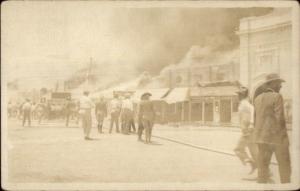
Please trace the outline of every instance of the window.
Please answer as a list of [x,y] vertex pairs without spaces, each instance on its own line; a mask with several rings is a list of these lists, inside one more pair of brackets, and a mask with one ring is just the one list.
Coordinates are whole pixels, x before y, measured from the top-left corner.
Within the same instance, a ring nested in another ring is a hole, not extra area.
[[254,74],[257,75],[264,73],[274,72],[278,72],[279,67],[278,62],[278,56],[277,49],[273,48],[274,49],[262,50],[258,51],[256,54],[256,59],[254,67]]
[[225,74],[222,72],[218,72],[220,73],[217,73],[216,79],[217,81],[221,81],[225,80]]
[[176,84],[180,84],[182,81],[182,77],[181,76],[177,76],[176,79]]

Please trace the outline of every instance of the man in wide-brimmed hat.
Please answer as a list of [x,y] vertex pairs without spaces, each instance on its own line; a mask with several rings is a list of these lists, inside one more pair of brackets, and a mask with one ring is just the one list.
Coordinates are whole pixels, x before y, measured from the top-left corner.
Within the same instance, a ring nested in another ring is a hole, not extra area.
[[[239,100],[239,105],[238,109],[240,126],[241,128],[242,134],[235,149],[234,150],[236,154],[244,165],[249,164],[250,164],[251,168],[251,170],[250,174],[252,174],[256,168],[257,150],[257,148],[255,144],[254,145],[251,139],[252,139],[254,120],[254,107],[250,104],[248,94],[248,88],[242,86],[236,93],[237,93]],[[250,151],[251,157],[247,154],[246,149],[247,147]]]
[[278,74],[272,73],[270,74],[263,75],[261,79],[263,79],[260,84],[256,88],[264,87],[262,92],[254,99],[255,117],[254,141],[258,146],[258,183],[267,183],[269,166],[273,152],[274,152],[278,163],[281,183],[290,183],[291,169],[289,147],[289,143],[285,121],[284,116],[284,108],[283,97],[279,92],[281,88],[281,85],[284,80],[280,78]]
[[139,127],[138,136],[139,138],[137,139],[141,141],[141,138],[143,129],[145,129],[145,143],[147,144],[151,142],[152,129],[154,124],[155,114],[154,106],[152,101],[150,101],[150,96],[152,96],[152,94],[148,92],[145,93],[141,95],[141,101],[139,105],[138,115]]

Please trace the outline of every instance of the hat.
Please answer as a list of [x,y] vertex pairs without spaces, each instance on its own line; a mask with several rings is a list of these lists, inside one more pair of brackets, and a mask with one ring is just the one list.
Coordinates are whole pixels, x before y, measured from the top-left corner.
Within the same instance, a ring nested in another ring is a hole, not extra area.
[[266,79],[265,83],[267,83],[271,81],[276,81],[285,82],[285,80],[284,80],[281,78],[280,78],[279,74],[275,73],[271,73],[267,75],[266,74],[266,78],[265,81]]
[[147,96],[152,96],[152,94],[148,92],[147,92],[143,94],[142,93],[141,99],[142,99]]
[[262,74],[256,77],[253,81],[252,85],[251,96],[250,96],[252,101],[254,101],[254,100],[259,93],[260,91],[261,93],[264,89],[265,84],[270,82],[273,81],[285,82],[286,81],[281,78],[280,78],[279,74],[275,73],[271,73],[267,74]]
[[247,88],[243,86],[241,87],[240,87],[238,91],[235,92],[239,95],[242,94],[248,94],[248,88]]

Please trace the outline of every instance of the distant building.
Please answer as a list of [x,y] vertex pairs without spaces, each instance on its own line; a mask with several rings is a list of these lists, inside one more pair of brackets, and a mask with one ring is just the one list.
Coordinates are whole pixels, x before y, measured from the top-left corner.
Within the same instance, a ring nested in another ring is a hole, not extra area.
[[[208,51],[202,51],[197,46],[193,46],[181,63],[164,71],[164,75],[171,90],[163,99],[167,101],[168,105],[166,117],[168,121],[175,122],[189,122],[198,123],[202,125],[228,125],[230,126],[237,123],[237,107],[238,101],[236,91],[237,91],[238,83],[234,83],[239,79],[239,63],[238,52],[237,50],[224,52],[219,52],[217,56],[208,58],[215,53],[210,54]],[[199,54],[195,53],[195,51],[202,52]]]
[[241,19],[239,29],[237,32],[240,38],[240,82],[252,89],[254,79],[260,74],[274,72],[279,74],[286,82],[282,87],[281,92],[285,100],[286,110],[286,117],[289,122],[291,119],[290,113],[291,108],[292,90],[292,55],[291,45],[292,41],[292,34],[291,11],[288,9],[274,9],[274,11],[268,15],[256,17],[249,17]]
[[[239,64],[238,51],[223,52],[219,54],[224,54],[215,59],[207,60],[199,58],[195,56],[190,52],[194,50],[193,46],[187,54],[191,57],[186,58],[183,63],[169,69],[168,72],[165,72],[166,78],[170,87],[172,88],[177,87],[194,87],[201,83],[207,83],[227,81],[233,81],[238,80],[239,76]],[[202,57],[209,56],[207,55],[202,55]]]

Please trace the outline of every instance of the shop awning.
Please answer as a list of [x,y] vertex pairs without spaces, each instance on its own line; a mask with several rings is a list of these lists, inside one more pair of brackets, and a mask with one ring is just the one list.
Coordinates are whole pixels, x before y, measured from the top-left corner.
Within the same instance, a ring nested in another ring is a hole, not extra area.
[[173,103],[185,101],[188,99],[188,94],[189,88],[175,88],[171,90],[168,95],[167,95],[162,99],[164,100],[168,103],[170,104]]
[[121,91],[125,92],[129,91],[131,92],[135,91],[135,90],[137,86],[138,81],[137,80],[133,80],[131,81],[125,82],[113,87],[100,91],[95,92],[91,94],[92,99],[93,98],[97,98],[101,96],[102,96],[109,99],[113,98],[114,91],[115,92]]
[[196,87],[191,89],[190,94],[191,97],[198,97],[215,96],[234,96],[238,95],[235,93],[238,91],[238,87],[234,86],[219,86],[217,87]]
[[166,95],[169,90],[169,88],[159,88],[155,89],[139,89],[134,92],[132,99],[135,103],[136,102],[140,101],[140,99],[142,95],[143,94],[147,92],[151,93],[152,95],[150,99],[153,100],[162,100],[162,97]]

